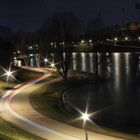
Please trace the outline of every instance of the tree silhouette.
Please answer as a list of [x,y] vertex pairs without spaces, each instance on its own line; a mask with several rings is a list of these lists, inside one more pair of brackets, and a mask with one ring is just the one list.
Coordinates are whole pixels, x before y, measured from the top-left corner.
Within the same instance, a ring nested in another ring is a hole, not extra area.
[[74,14],[67,12],[60,12],[62,13],[57,13],[52,16],[53,17],[48,18],[46,26],[48,40],[51,42],[55,42],[55,45],[51,46],[54,54],[54,60],[56,64],[57,69],[60,75],[66,80],[68,79],[68,73],[70,66],[72,53],[73,51],[73,46],[72,42],[76,40],[77,40],[78,37],[80,32],[80,21]]

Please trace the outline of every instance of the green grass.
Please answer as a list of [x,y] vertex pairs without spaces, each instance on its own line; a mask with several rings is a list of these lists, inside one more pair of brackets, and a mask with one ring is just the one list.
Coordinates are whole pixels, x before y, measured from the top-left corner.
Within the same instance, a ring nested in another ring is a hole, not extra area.
[[28,70],[20,69],[17,71],[16,78],[21,82],[26,82],[26,81],[34,79],[41,76],[42,74],[42,73],[30,71]]
[[22,130],[7,122],[0,118],[0,140],[42,140],[42,139],[38,137],[28,133]]
[[[64,110],[63,106],[60,101],[60,98],[63,91],[68,89],[77,87],[83,85],[83,81],[88,84],[94,83],[95,84],[102,81],[103,79],[99,77],[95,77],[95,75],[92,75],[91,74],[89,79],[86,75],[85,77],[85,73],[81,73],[77,75],[79,76],[74,77],[74,79],[71,77],[69,82],[66,83],[62,80],[55,80],[54,78],[54,81],[47,82],[47,84],[42,87],[34,92],[32,94],[30,99],[33,106],[37,111],[46,116],[58,121],[63,122],[70,125],[81,128],[83,127],[82,125],[82,121],[74,121],[77,117],[70,114]],[[101,127],[92,123],[88,123],[88,130],[99,133],[116,137],[124,138],[132,140],[139,140],[140,138],[139,136],[134,135],[126,134],[119,132],[114,131],[111,129]],[[92,76],[94,77],[91,78],[91,76]],[[74,74],[76,74],[77,72]]]

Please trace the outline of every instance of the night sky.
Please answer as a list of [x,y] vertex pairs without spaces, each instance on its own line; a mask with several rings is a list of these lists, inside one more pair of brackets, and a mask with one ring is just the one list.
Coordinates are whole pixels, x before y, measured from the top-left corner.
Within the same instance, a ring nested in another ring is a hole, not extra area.
[[[125,10],[125,13],[126,21],[134,21],[138,19],[138,14],[135,10],[135,3],[139,1],[140,0],[0,0],[0,25],[8,26],[14,29],[15,30],[34,30],[40,27],[45,19],[50,15],[58,11],[70,11],[74,13],[81,18],[86,21],[90,20],[92,18],[96,18],[98,15],[98,13],[101,13],[104,23],[108,25],[109,24],[114,24],[121,23],[121,17],[122,13],[121,10],[124,6]],[[140,16],[140,11],[139,14]]]

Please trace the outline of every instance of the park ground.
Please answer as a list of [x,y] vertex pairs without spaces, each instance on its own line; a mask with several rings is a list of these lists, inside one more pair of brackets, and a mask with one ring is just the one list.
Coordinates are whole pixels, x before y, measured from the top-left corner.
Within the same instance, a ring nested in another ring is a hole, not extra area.
[[[85,85],[86,82],[87,86],[89,84],[96,84],[107,81],[105,79],[101,77],[97,77],[96,75],[92,74],[87,74],[86,72],[82,72],[72,71],[70,74],[69,80],[68,82],[64,82],[62,78],[58,77],[58,76],[55,72],[53,76],[50,77],[50,78],[41,88],[32,93],[30,99],[31,103],[35,110],[36,110],[45,116],[58,121],[65,123],[69,125],[83,129],[83,123],[81,120],[77,121],[73,121],[79,116],[75,116],[69,113],[65,110],[64,106],[61,101],[62,95],[63,92],[67,92],[67,90],[77,88],[77,87]],[[123,133],[107,128],[105,128],[95,124],[96,123],[88,123],[88,130],[94,132],[116,137],[131,140],[139,140],[140,138],[139,136]]]
[[[53,72],[53,75],[44,81],[43,82],[42,86],[31,94],[30,99],[32,106],[39,112],[45,116],[64,123],[80,128],[84,127],[81,121],[72,121],[78,116],[75,116],[67,112],[64,108],[61,102],[61,96],[64,91],[66,91],[71,88],[75,88],[84,84],[97,84],[101,82],[104,82],[105,80],[104,78],[98,77],[92,74],[88,74],[83,72],[79,72],[73,71],[70,74],[69,81],[65,82],[59,77],[57,72]],[[37,137],[22,130],[7,122],[0,118],[0,129],[0,139],[3,140],[9,140],[7,139],[14,140],[41,140],[41,138]],[[88,130],[91,131],[104,134],[106,135],[110,135],[116,137],[133,140],[139,140],[140,138],[139,136],[132,135],[114,131],[110,129],[102,127],[92,123],[88,123]],[[23,70],[19,70],[17,76],[18,74],[18,79],[22,82],[41,76],[41,73]],[[2,79],[0,85],[1,93],[4,93],[9,85]],[[19,82],[20,81],[16,82],[9,86],[11,86],[11,87],[18,84]]]

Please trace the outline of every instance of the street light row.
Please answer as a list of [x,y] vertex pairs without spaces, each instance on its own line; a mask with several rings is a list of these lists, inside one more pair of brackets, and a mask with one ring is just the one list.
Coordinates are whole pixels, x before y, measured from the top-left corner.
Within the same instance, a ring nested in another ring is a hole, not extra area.
[[[90,39],[88,41],[83,39],[78,43],[84,44],[88,42],[88,43],[92,43],[94,41]],[[115,37],[112,39],[107,38],[106,41],[115,41],[115,42],[119,41],[119,38],[117,37]],[[129,41],[129,37],[127,36],[125,37],[124,38],[125,41]],[[51,46],[55,45],[55,43],[51,42],[50,44]],[[64,45],[65,43],[66,42],[62,42],[61,44],[60,42],[60,45]],[[140,36],[136,39],[140,41]]]
[[[114,37],[114,39],[111,39],[107,38],[106,41],[115,41],[115,42],[119,41],[119,38],[118,37]],[[129,41],[129,37],[126,36],[124,39],[125,41]],[[135,40],[139,40],[140,42],[140,37],[139,37]],[[123,39],[122,38],[122,40],[123,40]]]
[[[84,44],[86,41],[87,43],[87,41],[82,39],[80,42],[80,43]],[[51,42],[50,45],[52,46],[57,44],[55,42]],[[62,43],[58,43],[61,45],[65,45],[65,42],[60,42]],[[88,41],[90,43],[94,42],[90,39]],[[74,43],[74,41],[71,42]]]

